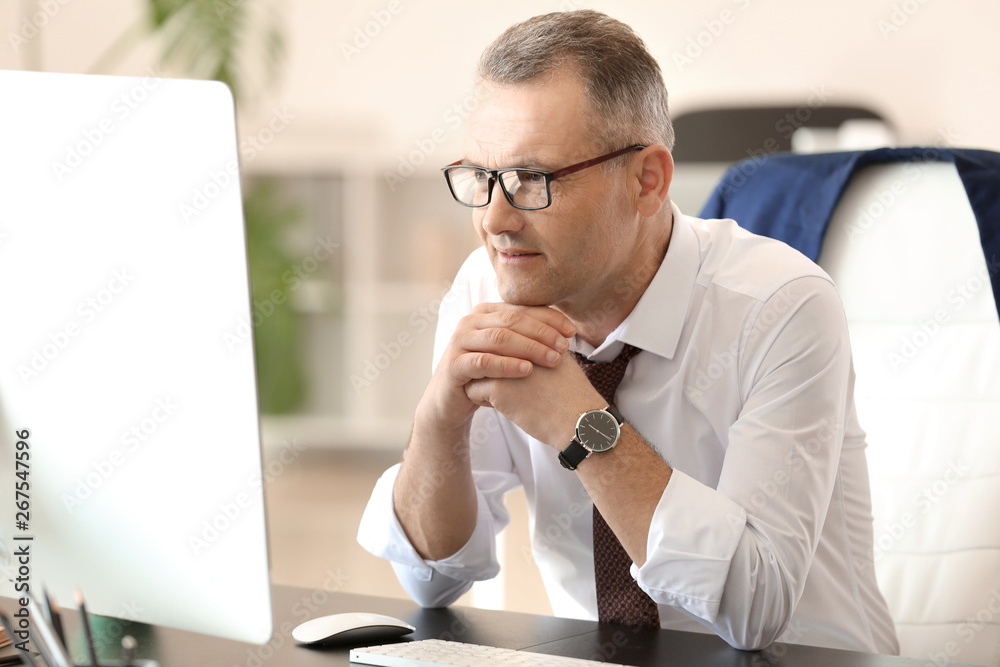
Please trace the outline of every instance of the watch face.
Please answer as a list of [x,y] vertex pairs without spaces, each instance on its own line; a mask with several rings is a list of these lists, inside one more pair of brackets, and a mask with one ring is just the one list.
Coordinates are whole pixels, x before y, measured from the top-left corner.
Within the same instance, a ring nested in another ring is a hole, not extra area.
[[620,432],[619,424],[611,414],[602,410],[596,410],[585,413],[580,418],[577,424],[576,434],[578,439],[585,448],[593,452],[603,452],[609,450],[617,443]]

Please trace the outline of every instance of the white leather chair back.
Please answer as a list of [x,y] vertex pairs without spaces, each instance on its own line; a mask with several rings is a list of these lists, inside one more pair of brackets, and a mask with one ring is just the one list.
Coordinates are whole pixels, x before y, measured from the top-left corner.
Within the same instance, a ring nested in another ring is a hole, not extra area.
[[819,262],[838,284],[848,318],[857,375],[856,398],[861,425],[867,431],[874,518],[875,554],[873,566],[894,618],[903,654],[939,665],[955,662],[1000,666],[1000,324],[987,272],[987,262],[1000,263],[1000,258],[984,258],[974,216],[954,166],[943,161],[868,166],[856,174],[838,205],[827,232]]

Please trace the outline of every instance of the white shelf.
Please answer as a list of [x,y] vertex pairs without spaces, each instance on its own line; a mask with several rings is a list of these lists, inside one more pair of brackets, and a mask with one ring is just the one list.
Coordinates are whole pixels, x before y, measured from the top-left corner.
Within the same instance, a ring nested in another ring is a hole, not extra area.
[[[385,177],[401,159],[376,125],[355,119],[339,124],[327,119],[296,118],[242,166],[246,175],[283,180],[291,197],[301,197],[311,228],[298,234],[301,240],[332,234],[340,245],[336,258],[338,265],[301,283],[293,303],[305,332],[306,371],[312,393],[300,415],[264,416],[261,429],[266,448],[275,449],[287,443],[314,448],[359,448],[402,451],[410,431],[413,410],[428,378],[435,316],[455,272],[471,246],[478,242],[466,211],[453,205],[435,160],[430,160],[392,188]],[[248,120],[240,134],[251,137],[268,123],[266,116],[255,123]]]

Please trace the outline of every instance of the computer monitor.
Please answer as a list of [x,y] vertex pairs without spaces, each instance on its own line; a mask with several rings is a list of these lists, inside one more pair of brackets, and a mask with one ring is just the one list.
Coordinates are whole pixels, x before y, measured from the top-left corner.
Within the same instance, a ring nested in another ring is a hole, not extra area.
[[20,598],[24,559],[9,557],[27,547],[31,592],[38,597],[44,585],[63,606],[72,606],[77,586],[94,613],[257,643],[270,639],[272,624],[249,288],[233,99],[225,85],[215,82],[0,71],[0,313],[0,535],[8,562],[0,594]]

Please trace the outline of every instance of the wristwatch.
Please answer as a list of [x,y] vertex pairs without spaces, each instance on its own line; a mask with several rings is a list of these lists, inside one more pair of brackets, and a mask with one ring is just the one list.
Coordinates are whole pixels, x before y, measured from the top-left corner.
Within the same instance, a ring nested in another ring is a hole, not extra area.
[[624,418],[614,406],[609,406],[603,409],[591,410],[580,415],[576,425],[575,435],[568,446],[558,456],[560,463],[569,470],[574,470],[582,461],[593,453],[599,453],[609,451],[618,443]]

